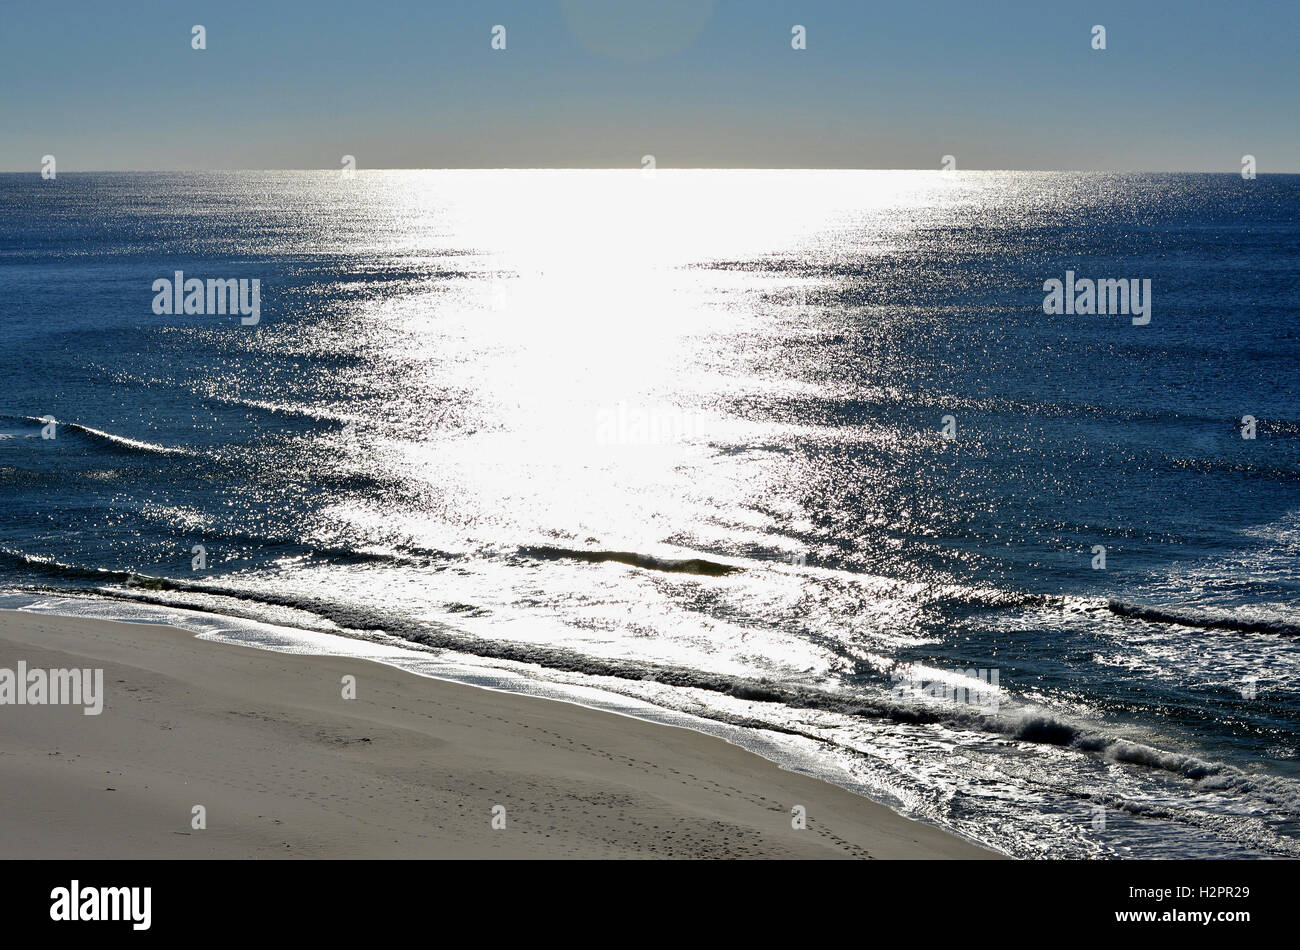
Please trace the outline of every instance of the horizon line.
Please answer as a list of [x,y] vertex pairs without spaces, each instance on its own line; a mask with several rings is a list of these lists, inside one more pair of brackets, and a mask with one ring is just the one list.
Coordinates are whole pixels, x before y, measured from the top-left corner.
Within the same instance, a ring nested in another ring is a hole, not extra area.
[[[377,166],[351,169],[353,173],[388,171],[622,171],[641,174],[650,171],[734,171],[927,172],[958,174],[971,172],[988,173],[1099,174],[1122,175],[1147,174],[1190,175],[1217,174],[1240,176],[1240,170],[1204,169],[1186,169],[1180,170],[1145,168],[1119,169],[1072,168],[971,168],[945,169],[932,166],[918,167],[794,166],[657,166],[652,170],[637,166],[558,166]],[[188,173],[315,172],[334,174],[343,170],[338,167],[289,168],[271,167],[209,168],[187,167],[181,168],[98,169],[60,169],[57,174],[184,174]],[[33,169],[0,169],[0,175],[42,175],[41,167]],[[1255,176],[1300,174],[1297,170],[1260,171]]]

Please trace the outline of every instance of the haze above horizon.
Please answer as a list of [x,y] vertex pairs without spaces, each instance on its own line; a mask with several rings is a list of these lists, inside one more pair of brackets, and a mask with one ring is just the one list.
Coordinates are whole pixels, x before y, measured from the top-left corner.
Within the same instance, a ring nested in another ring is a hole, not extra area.
[[[59,171],[334,169],[350,154],[359,168],[641,168],[647,155],[661,168],[939,169],[948,155],[956,169],[1237,172],[1245,155],[1255,155],[1259,173],[1300,171],[1300,132],[1288,116],[1300,76],[1294,45],[1300,33],[1300,6],[1250,2],[1228,9],[1209,3],[1068,3],[1045,9],[1019,0],[973,7],[951,2],[871,11],[853,3],[714,0],[506,0],[478,10],[399,3],[364,6],[329,0],[295,10],[242,1],[181,9],[153,0],[122,9],[71,0],[53,17],[47,7],[28,5],[7,9],[0,32],[0,81],[6,89],[0,171],[39,171],[44,155],[55,155]],[[203,26],[204,49],[193,48],[195,25]],[[1105,49],[1094,48],[1097,25],[1105,27]]]

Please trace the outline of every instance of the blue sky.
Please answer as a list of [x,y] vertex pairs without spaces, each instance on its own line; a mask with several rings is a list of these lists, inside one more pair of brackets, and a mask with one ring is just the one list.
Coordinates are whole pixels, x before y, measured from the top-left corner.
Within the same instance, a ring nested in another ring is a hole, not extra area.
[[[519,0],[476,2],[242,2],[95,2],[19,3],[6,0],[0,12],[0,171],[37,171],[43,154],[55,154],[59,171],[215,168],[337,168],[342,154],[355,154],[358,167],[639,167],[642,155],[654,154],[659,167],[796,167],[937,168],[945,154],[956,155],[957,167],[1238,171],[1242,154],[1255,154],[1260,172],[1300,170],[1296,94],[1300,87],[1300,2],[914,2],[727,0]],[[207,50],[190,49],[191,25],[207,28]],[[807,27],[807,50],[791,50],[792,25]],[[1090,48],[1092,25],[1107,27],[1107,50]],[[506,26],[507,50],[490,49],[493,25]]]

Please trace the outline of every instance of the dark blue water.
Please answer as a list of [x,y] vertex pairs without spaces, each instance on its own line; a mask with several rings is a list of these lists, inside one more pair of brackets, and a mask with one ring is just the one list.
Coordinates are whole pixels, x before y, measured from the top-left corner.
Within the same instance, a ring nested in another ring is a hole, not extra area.
[[[0,176],[0,501],[0,586],[28,604],[67,594],[199,610],[463,653],[537,678],[583,684],[789,737],[895,805],[1020,855],[1296,854],[1300,803],[1300,372],[1300,176],[662,171],[653,182],[624,172],[281,173]],[[188,277],[260,280],[260,323],[247,327],[233,314],[154,314],[152,282],[180,270]],[[1045,280],[1081,277],[1151,280],[1151,323],[1121,315],[1044,314]],[[916,681],[969,683],[969,670],[997,670],[996,704],[954,703],[917,694]]]

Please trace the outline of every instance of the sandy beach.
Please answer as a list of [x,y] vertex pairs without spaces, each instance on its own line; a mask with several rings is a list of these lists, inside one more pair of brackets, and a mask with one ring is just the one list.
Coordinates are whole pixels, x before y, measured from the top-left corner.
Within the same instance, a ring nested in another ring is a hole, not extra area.
[[[573,705],[430,679],[360,659],[283,654],[204,641],[173,627],[0,611],[0,668],[103,668],[103,714],[87,715],[76,705],[0,705],[0,858],[656,858],[782,858],[973,859],[999,855],[820,780],[796,774],[718,738]],[[806,809],[807,828],[791,828],[793,807]],[[356,698],[342,697],[345,676],[356,676]],[[207,828],[193,828],[194,806],[203,807]]]

